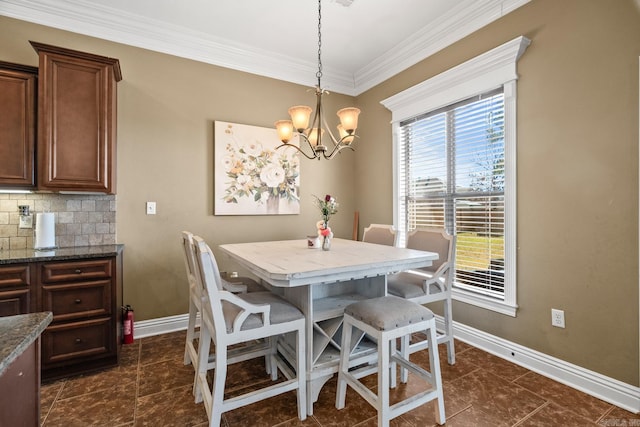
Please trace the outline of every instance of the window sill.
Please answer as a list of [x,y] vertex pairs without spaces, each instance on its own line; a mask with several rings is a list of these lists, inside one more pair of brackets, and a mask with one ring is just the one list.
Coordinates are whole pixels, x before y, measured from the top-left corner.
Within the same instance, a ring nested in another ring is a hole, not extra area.
[[517,305],[513,306],[502,301],[496,300],[496,299],[454,288],[452,291],[452,299],[496,312],[513,317],[516,317]]

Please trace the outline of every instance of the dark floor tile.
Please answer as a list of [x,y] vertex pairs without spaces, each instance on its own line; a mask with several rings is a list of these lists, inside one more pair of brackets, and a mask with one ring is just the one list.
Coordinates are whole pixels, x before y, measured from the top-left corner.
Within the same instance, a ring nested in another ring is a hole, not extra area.
[[140,397],[183,386],[193,386],[194,374],[194,370],[192,366],[185,366],[182,361],[173,359],[148,364],[140,366],[140,376],[138,386],[138,397]]
[[117,386],[110,389],[82,395],[66,399],[57,399],[47,417],[44,424],[45,427],[55,427],[59,426],[70,427],[78,427],[101,426],[110,427],[117,426],[134,421],[135,398],[132,398],[132,391],[130,387],[122,386]]
[[529,372],[514,382],[523,387],[556,404],[565,407],[594,422],[601,418],[605,413],[611,409],[612,405],[594,397],[553,380],[533,372]]
[[[448,365],[446,357],[446,347],[443,345],[439,345],[439,358],[441,371],[441,375],[443,382],[453,381],[470,373],[478,369],[478,366],[470,361],[464,356],[465,353],[456,354],[456,363],[452,365]],[[409,357],[410,361],[422,367],[428,371],[430,371],[429,358],[428,350],[424,350],[411,354]]]
[[459,357],[488,371],[509,381],[514,381],[528,372],[530,372],[527,369],[501,358],[476,348],[471,348]]
[[597,427],[597,425],[589,420],[563,407],[557,405],[553,403],[549,403],[524,420],[522,423],[518,424],[518,427],[545,427],[551,424],[566,427],[588,427],[590,426]]
[[143,365],[168,360],[174,360],[183,362],[184,358],[184,352],[186,337],[186,331],[181,331],[168,334],[144,338],[140,342],[140,364]]
[[140,349],[141,340],[137,340],[130,344],[122,345],[121,349],[120,354],[119,366],[136,367],[139,361]]
[[202,403],[195,405],[191,385],[188,385],[137,398],[135,427],[151,426],[152,427],[160,426],[167,427],[186,427],[202,425],[208,425],[206,412]]
[[224,417],[229,427],[239,427],[243,426],[262,427],[268,427],[278,425],[285,422],[293,422],[289,425],[314,426],[318,424],[312,419],[308,418],[303,422],[298,419],[296,392],[288,392],[224,413]]
[[[504,419],[501,415],[486,412],[473,406],[470,406],[462,411],[447,416],[446,421],[446,427],[511,427],[513,423]],[[552,423],[549,427],[553,425]]]
[[68,378],[58,398],[63,399],[95,392],[102,390],[107,390],[119,385],[124,385],[135,389],[137,378],[137,366],[119,366],[94,373]]
[[313,407],[314,417],[323,427],[332,426],[340,426],[349,427],[354,426],[371,418],[377,415],[376,410],[354,390],[348,387],[345,402],[345,408],[339,410],[335,408],[337,380],[335,376],[327,382],[321,390],[318,398]]
[[469,403],[477,410],[483,413],[491,414],[492,418],[498,419],[502,422],[514,424],[546,403],[544,399],[516,384],[507,381],[483,369],[479,369],[449,384],[449,395],[453,393],[460,398]]
[[618,407],[614,407],[598,421],[598,424],[602,426],[640,426],[640,414],[635,414]]
[[46,418],[55,400],[64,386],[65,380],[62,380],[47,384],[42,384],[40,390],[41,424],[42,424]]

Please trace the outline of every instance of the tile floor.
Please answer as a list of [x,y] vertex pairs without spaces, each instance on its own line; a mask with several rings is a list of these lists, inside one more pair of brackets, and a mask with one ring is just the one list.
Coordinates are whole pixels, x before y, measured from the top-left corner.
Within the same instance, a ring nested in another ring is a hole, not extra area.
[[[50,427],[125,426],[207,426],[207,417],[202,404],[194,404],[191,392],[193,368],[182,364],[185,331],[136,340],[134,344],[123,346],[121,366],[94,374],[61,380],[43,385],[41,390],[42,426]],[[451,366],[446,363],[446,354],[443,347],[440,354],[443,378],[447,426],[481,427],[486,426],[640,426],[640,417],[456,340],[456,364]],[[375,410],[354,392],[349,389],[345,409],[338,411],[334,406],[336,382],[333,378],[322,390],[312,416],[301,422],[297,419],[295,396],[292,392],[225,413],[222,426],[283,426],[349,426],[368,427],[377,425]],[[261,382],[269,381],[261,363],[244,362],[229,368],[228,391],[233,393]],[[393,420],[391,426],[422,427],[436,425],[432,402]],[[406,385],[401,385],[392,392],[393,398],[398,399],[408,391],[413,393],[418,385],[411,377]],[[427,351],[413,354],[411,359],[428,368]],[[375,387],[375,378],[370,376],[368,385]]]

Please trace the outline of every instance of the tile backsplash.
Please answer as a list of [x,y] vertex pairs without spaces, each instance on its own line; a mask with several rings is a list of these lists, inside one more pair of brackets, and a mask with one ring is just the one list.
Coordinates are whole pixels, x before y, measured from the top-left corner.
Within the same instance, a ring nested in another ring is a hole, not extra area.
[[[55,216],[55,224],[56,246],[61,247],[88,246],[116,243],[116,195],[88,195],[36,193],[23,194],[19,193],[0,193],[0,250],[19,249],[29,249],[34,247],[35,214],[39,212],[53,212]],[[22,205],[28,205],[34,218],[33,229],[19,229],[20,218],[18,208]]]

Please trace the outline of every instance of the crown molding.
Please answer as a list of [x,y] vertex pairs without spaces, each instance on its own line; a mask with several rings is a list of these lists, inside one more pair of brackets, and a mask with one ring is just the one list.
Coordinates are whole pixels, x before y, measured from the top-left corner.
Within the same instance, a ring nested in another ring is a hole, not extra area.
[[[308,86],[314,86],[317,64],[292,57],[234,42],[151,19],[80,0],[1,0],[0,5],[0,15],[107,40],[236,70]],[[323,69],[323,86],[331,91],[356,96],[513,10],[529,2],[531,0],[491,0],[484,2],[465,0],[436,25],[426,28],[404,43],[373,61],[354,74],[328,68]]]
[[415,34],[412,40],[406,40],[402,45],[396,47],[357,72],[355,78],[355,88],[357,93],[361,93],[390,78],[413,65],[447,47],[523,5],[531,0],[494,0],[487,2],[480,2],[473,0],[467,0],[460,3],[434,25],[426,28]]

